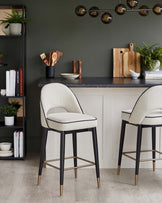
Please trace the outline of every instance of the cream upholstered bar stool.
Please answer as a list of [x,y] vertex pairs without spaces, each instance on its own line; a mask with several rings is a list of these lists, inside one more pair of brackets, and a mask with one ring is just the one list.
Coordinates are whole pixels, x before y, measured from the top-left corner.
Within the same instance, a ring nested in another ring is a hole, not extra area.
[[[38,177],[38,186],[41,178],[43,165],[44,163],[55,168],[60,170],[60,197],[63,193],[64,169],[65,149],[65,138],[67,134],[72,134],[73,142],[73,157],[67,157],[67,159],[72,158],[74,159],[74,167],[65,169],[65,170],[74,169],[75,173],[75,178],[77,178],[77,168],[86,167],[94,165],[96,166],[96,172],[98,188],[100,187],[100,174],[99,167],[98,148],[96,126],[97,128],[97,119],[92,116],[84,114],[84,113],[77,99],[71,90],[66,86],[62,84],[58,83],[52,83],[44,86],[41,91],[41,99],[40,103],[41,115],[41,124],[44,129],[44,134],[43,132],[41,151],[39,168]],[[94,153],[95,162],[90,161],[77,156],[77,133],[86,131],[91,131],[92,133]],[[59,159],[49,160],[45,160],[45,154],[48,131],[55,131],[59,133],[58,136],[60,136],[60,169],[48,162],[56,161]],[[55,108],[64,108],[67,112],[57,113],[52,113]],[[77,166],[77,159],[88,162],[88,164],[80,166]]]
[[[130,110],[122,111],[122,122],[120,140],[119,150],[118,165],[118,174],[119,176],[122,157],[122,154],[129,158],[130,158],[136,161],[135,174],[135,185],[137,184],[139,171],[139,162],[146,161],[153,161],[153,171],[155,171],[155,161],[158,160],[162,159],[162,158],[156,159],[156,155],[155,154],[156,152],[162,154],[162,153],[156,150],[156,127],[162,127],[162,85],[158,85],[160,86],[155,86],[147,89],[147,90],[143,92],[136,102],[132,110]],[[134,125],[138,127],[137,138],[136,151],[123,152],[123,148],[125,133],[126,126],[127,124]],[[143,127],[144,128],[151,128],[152,130],[152,150],[141,150],[142,132]],[[150,152],[148,151],[152,151],[152,159],[148,159],[140,160],[140,152]],[[134,158],[128,154],[130,153],[136,153],[136,158]]]

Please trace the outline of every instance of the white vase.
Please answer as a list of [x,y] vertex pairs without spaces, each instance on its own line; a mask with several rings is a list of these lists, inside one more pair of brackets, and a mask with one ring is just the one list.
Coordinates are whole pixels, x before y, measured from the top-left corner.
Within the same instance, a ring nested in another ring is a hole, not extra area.
[[152,61],[154,66],[153,72],[154,71],[159,71],[160,67],[160,61],[158,60],[154,60]]
[[5,125],[8,126],[13,126],[14,124],[14,116],[10,116],[9,118],[9,116],[5,116]]
[[21,35],[22,28],[22,24],[20,23],[10,23],[9,29],[10,31],[10,35]]

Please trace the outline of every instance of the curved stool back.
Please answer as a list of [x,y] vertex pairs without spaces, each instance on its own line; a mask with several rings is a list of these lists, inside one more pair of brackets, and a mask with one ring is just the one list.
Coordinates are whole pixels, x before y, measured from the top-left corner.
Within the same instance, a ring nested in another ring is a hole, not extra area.
[[[131,110],[122,111],[122,121],[120,139],[119,149],[118,164],[118,174],[119,176],[122,158],[122,154],[123,155],[136,161],[135,168],[135,185],[137,184],[139,169],[139,162],[148,161],[153,161],[153,171],[155,171],[155,161],[157,160],[161,160],[162,158],[156,158],[156,154],[154,153],[162,153],[156,150],[156,127],[162,127],[162,85],[157,85],[159,86],[154,86],[150,88],[143,92],[136,102],[131,112]],[[125,135],[126,125],[129,124],[137,126],[138,130],[137,131],[137,138],[136,151],[123,152],[123,148]],[[143,128],[151,128],[152,132],[152,150],[141,150],[142,134],[142,132]],[[151,151],[152,153],[152,159],[145,159],[140,160],[140,152],[148,152]],[[128,154],[133,154],[131,153],[136,153],[136,158],[133,157]]]
[[132,113],[131,113],[129,122],[133,124],[141,124],[146,115],[147,115],[155,110],[160,109],[162,109],[162,85],[158,85],[160,86],[155,86],[148,89],[144,92],[141,95],[138,99],[133,108]]

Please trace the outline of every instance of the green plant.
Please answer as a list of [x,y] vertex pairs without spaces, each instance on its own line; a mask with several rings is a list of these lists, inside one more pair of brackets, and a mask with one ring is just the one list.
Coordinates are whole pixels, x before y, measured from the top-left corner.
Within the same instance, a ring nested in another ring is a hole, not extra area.
[[17,10],[16,12],[12,7],[11,10],[12,8],[12,13],[10,14],[11,13],[7,13],[7,15],[5,19],[1,20],[0,19],[1,23],[0,24],[9,23],[26,23],[30,21],[32,19],[24,18],[23,18],[21,14],[20,15]]
[[9,104],[7,105],[6,105],[0,108],[0,112],[5,116],[11,117],[9,116],[15,116],[17,113],[17,108],[14,106],[10,104]]
[[148,68],[150,72],[151,71],[154,69],[154,64],[153,60],[159,60],[162,67],[162,47],[161,47],[156,44],[155,44],[151,46],[150,46],[143,42],[143,47],[139,46],[136,46],[137,51],[141,54],[141,62],[142,66]]

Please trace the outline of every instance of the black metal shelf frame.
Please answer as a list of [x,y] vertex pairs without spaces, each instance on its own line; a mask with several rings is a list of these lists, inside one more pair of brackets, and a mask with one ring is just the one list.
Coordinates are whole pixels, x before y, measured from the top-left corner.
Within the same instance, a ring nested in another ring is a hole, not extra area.
[[[0,38],[5,39],[6,37],[6,41],[9,38],[13,39],[18,38],[21,40],[21,45],[22,57],[21,61],[23,70],[23,96],[0,96],[0,99],[5,98],[22,98],[23,104],[23,117],[21,122],[15,123],[15,125],[13,126],[6,126],[1,123],[0,128],[7,129],[13,129],[13,130],[17,129],[21,129],[21,131],[23,131],[24,138],[23,141],[23,147],[24,151],[23,152],[23,156],[22,158],[18,158],[13,156],[9,157],[0,157],[0,160],[23,160],[25,159],[26,149],[26,119],[25,114],[26,110],[25,93],[25,75],[26,57],[26,26],[23,22],[22,27],[22,34],[20,35],[0,35]],[[6,4],[0,4],[0,9],[15,8],[23,9],[22,10],[22,14],[23,18],[26,18],[26,9],[25,5],[20,5],[12,4],[14,5]]]

